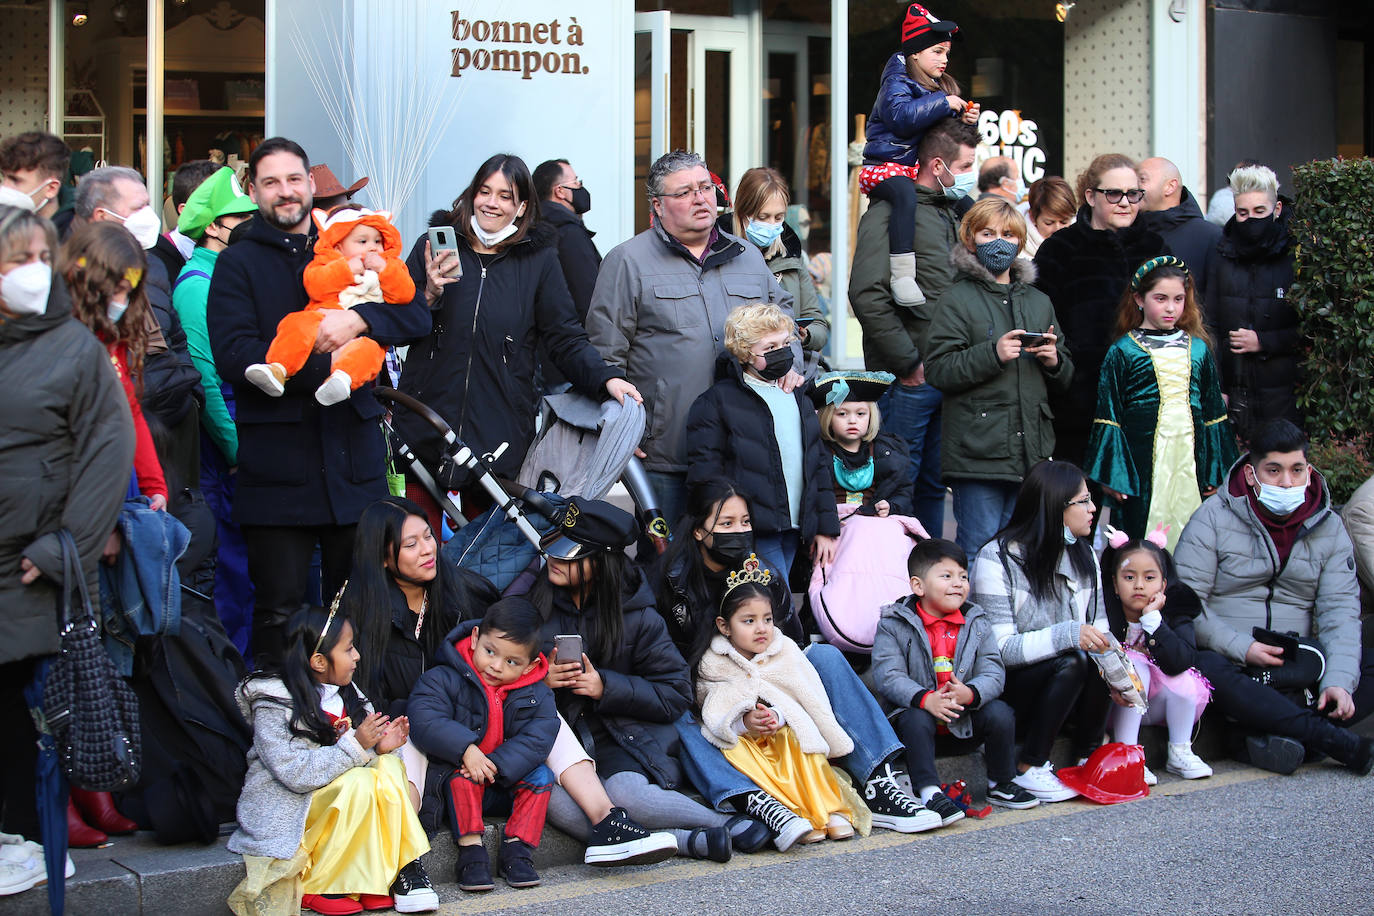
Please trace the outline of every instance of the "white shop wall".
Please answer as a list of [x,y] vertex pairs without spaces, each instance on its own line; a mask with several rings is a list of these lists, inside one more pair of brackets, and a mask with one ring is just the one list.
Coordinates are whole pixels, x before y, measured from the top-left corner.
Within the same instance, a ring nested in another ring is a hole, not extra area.
[[[531,169],[550,157],[570,160],[592,194],[592,209],[585,219],[603,253],[633,233],[633,202],[621,190],[633,168],[633,6],[630,0],[412,0],[351,0],[329,5],[303,0],[268,0],[267,135],[283,134],[303,144],[313,161],[326,161],[345,184],[362,174],[373,174],[374,182],[357,197],[370,206],[392,206],[379,198],[377,172],[389,161],[397,174],[418,160],[414,127],[435,113],[452,115],[427,132],[436,150],[418,176],[410,201],[394,218],[407,247],[424,231],[431,210],[449,207],[484,159],[499,151],[520,155]],[[344,110],[364,117],[346,128],[363,161],[350,162],[344,137],[331,121],[317,84],[322,82]],[[350,85],[356,91],[352,106],[346,100]]]

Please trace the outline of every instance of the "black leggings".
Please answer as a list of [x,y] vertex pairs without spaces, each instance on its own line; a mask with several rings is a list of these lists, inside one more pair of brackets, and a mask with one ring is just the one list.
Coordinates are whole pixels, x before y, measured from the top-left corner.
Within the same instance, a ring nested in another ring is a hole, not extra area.
[[13,728],[8,737],[8,747],[0,757],[0,777],[3,781],[3,816],[1,829],[8,833],[20,834],[30,841],[41,842],[39,823],[36,807],[35,778],[38,752],[37,747],[38,736],[21,691],[33,678],[36,658],[30,658],[0,665],[0,702],[9,713]]
[[871,200],[885,200],[891,205],[891,215],[889,223],[889,245],[891,254],[904,254],[914,252],[914,222],[917,204],[917,199],[914,180],[900,175],[885,179],[870,190],[868,196]]
[[1072,718],[1074,723],[1073,752],[1075,759],[1085,757],[1101,744],[1111,703],[1110,693],[1095,664],[1085,651],[1076,649],[1024,667],[1008,668],[1003,698],[1011,704],[1016,714],[1018,729],[1023,739],[1020,761],[1038,767],[1049,759],[1053,743],[1067,721]]

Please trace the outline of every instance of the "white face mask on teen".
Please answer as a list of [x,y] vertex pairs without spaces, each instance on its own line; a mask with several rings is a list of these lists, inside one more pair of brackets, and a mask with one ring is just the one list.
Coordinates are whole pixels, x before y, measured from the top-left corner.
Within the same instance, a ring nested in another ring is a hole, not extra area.
[[52,281],[51,266],[38,260],[15,268],[0,278],[0,297],[8,311],[16,315],[40,315],[45,313]]

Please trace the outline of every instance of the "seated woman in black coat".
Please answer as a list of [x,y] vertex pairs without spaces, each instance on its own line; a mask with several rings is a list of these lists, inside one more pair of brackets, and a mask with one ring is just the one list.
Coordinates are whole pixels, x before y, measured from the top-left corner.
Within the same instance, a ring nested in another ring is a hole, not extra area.
[[[675,833],[680,855],[727,862],[734,844],[755,849],[768,835],[760,823],[742,816],[729,816],[703,806],[677,791],[683,784],[675,723],[692,704],[688,666],[669,636],[645,579],[623,552],[637,537],[633,516],[605,502],[573,497],[560,526],[544,540],[548,562],[528,596],[545,619],[543,648],[551,667],[546,682],[554,690],[560,711],[595,764],[611,800],[639,822]],[[563,790],[555,788],[548,812],[549,822],[575,837],[586,837],[591,824]],[[581,636],[582,658],[563,658],[554,650],[555,636]]]
[[[444,561],[421,506],[403,498],[386,497],[365,508],[357,528],[352,574],[340,604],[356,627],[355,644],[360,656],[355,681],[379,710],[395,716],[404,714],[410,693],[425,670],[434,665],[445,636],[462,620],[481,617],[485,608],[499,597],[489,582],[478,574]],[[564,722],[548,764],[560,784],[594,824],[585,858],[588,864],[609,865],[641,864],[662,859],[664,847],[675,848],[669,837],[650,834],[612,806],[588,756],[581,750]],[[419,808],[428,769],[425,755],[408,742],[401,750],[413,803]]]

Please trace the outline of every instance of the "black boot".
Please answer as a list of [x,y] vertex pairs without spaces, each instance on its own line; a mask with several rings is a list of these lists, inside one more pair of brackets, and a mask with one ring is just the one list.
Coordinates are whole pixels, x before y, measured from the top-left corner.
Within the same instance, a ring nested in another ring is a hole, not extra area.
[[458,850],[459,855],[455,868],[455,876],[459,889],[468,892],[486,892],[494,889],[489,857],[484,845],[480,843],[472,845],[459,845]]
[[541,879],[532,864],[532,855],[533,847],[521,840],[507,837],[501,844],[498,857],[498,872],[511,888],[525,888],[539,886]]

